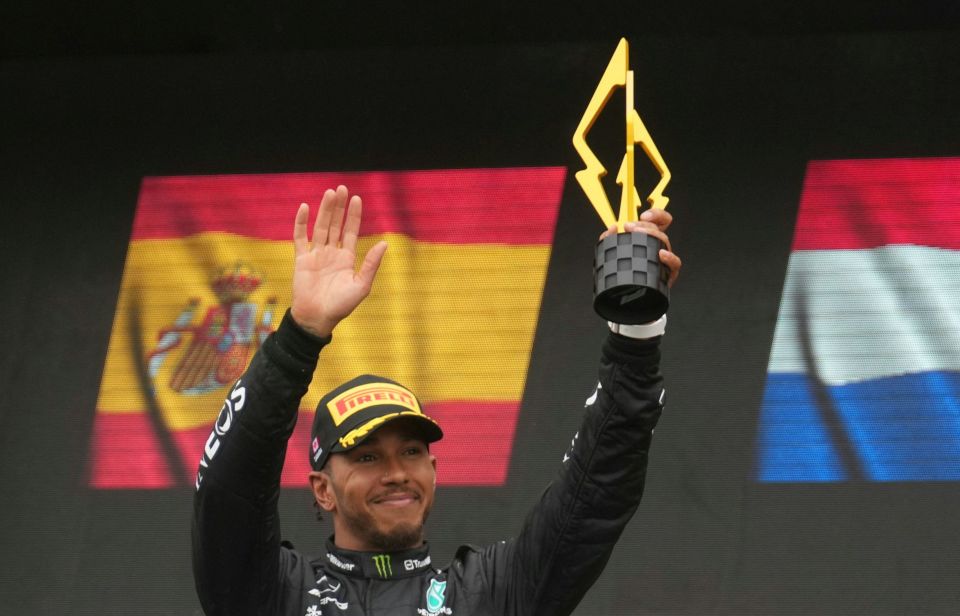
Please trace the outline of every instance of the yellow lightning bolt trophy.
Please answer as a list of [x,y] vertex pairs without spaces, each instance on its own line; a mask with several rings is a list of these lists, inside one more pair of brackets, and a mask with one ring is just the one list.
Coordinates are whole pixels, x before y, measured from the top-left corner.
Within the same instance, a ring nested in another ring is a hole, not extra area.
[[[646,199],[652,208],[664,209],[669,199],[662,194],[671,175],[651,136],[634,107],[633,71],[629,69],[629,49],[626,39],[621,39],[590,101],[573,137],[573,145],[586,166],[574,175],[605,226],[617,225],[620,232],[609,236],[597,244],[595,256],[594,307],[598,314],[610,321],[623,324],[635,324],[653,321],[665,313],[669,304],[668,268],[659,262],[658,252],[662,245],[659,239],[641,232],[624,232],[625,223],[638,220],[639,196],[634,183],[634,164],[635,144],[639,145],[660,175],[660,180]],[[616,181],[622,189],[618,216],[614,216],[613,208],[600,181],[608,172],[586,142],[587,135],[617,88],[625,88],[626,108],[625,118],[626,146]]]

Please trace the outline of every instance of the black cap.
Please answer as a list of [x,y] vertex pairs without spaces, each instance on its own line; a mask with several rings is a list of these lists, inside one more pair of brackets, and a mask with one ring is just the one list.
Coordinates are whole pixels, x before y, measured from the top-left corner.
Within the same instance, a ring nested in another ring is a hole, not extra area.
[[330,454],[346,451],[358,445],[378,428],[395,419],[408,418],[416,420],[422,430],[422,435],[426,443],[441,440],[443,433],[436,421],[423,414],[420,403],[412,392],[394,381],[374,375],[361,375],[345,383],[325,395],[319,402],[313,422],[309,455],[312,468],[317,471],[323,467]]

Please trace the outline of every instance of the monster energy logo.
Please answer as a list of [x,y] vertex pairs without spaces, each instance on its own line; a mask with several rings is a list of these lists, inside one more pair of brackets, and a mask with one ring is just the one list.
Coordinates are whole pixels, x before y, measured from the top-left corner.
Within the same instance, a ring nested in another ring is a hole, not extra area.
[[373,560],[376,566],[378,574],[383,578],[391,577],[392,575],[391,557],[387,554],[373,556]]

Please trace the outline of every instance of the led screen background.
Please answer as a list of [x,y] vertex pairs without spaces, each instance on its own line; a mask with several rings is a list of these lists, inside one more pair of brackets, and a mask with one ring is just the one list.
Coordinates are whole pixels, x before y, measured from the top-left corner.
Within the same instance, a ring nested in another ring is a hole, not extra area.
[[[600,224],[571,178],[579,163],[569,141],[616,41],[593,44],[150,57],[5,62],[0,68],[2,133],[0,198],[5,217],[0,377],[1,598],[17,614],[198,614],[189,565],[188,533],[191,487],[92,489],[89,484],[98,395],[144,178],[557,167],[567,169],[504,485],[442,487],[429,530],[435,558],[444,561],[461,542],[485,543],[510,535],[551,476],[576,425],[578,410],[594,385],[596,357],[605,326],[591,314],[588,263]],[[756,483],[758,421],[805,177],[810,161],[956,158],[960,132],[956,113],[958,49],[950,34],[638,37],[631,39],[639,111],[675,177],[667,191],[677,223],[671,235],[686,267],[675,293],[664,350],[669,404],[655,437],[645,498],[602,577],[578,610],[585,614],[953,614],[957,604],[960,502],[955,481]],[[328,529],[316,522],[305,491],[290,487],[281,501],[284,536],[306,552],[317,552]],[[594,131],[602,159],[613,168],[621,153],[618,121],[601,118]]]
[[768,482],[894,481],[960,481],[960,418],[956,380],[960,363],[960,322],[957,303],[957,235],[960,225],[960,159],[953,158],[814,161],[808,164],[772,349],[759,426],[757,480]]

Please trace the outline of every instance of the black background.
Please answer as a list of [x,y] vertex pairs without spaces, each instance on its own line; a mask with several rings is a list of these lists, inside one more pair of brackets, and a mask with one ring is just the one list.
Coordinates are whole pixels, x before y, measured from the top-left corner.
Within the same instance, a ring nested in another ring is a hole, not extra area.
[[[655,440],[645,500],[602,578],[581,605],[581,614],[955,614],[960,601],[960,497],[955,484],[756,485],[751,480],[756,421],[805,165],[809,159],[960,155],[959,41],[952,13],[877,9],[861,28],[855,10],[761,13],[744,4],[730,17],[714,5],[692,17],[634,7],[637,25],[617,30],[624,17],[600,21],[592,10],[557,7],[557,28],[529,13],[423,12],[392,7],[370,22],[341,8],[263,18],[255,9],[220,14],[214,8],[112,9],[101,19],[61,6],[59,11],[7,6],[0,69],[0,206],[3,212],[0,388],[0,612],[14,614],[199,614],[190,572],[188,538],[191,490],[93,492],[86,487],[89,436],[140,180],[145,175],[563,165],[569,170],[507,486],[496,489],[441,489],[429,532],[436,559],[447,560],[460,542],[484,543],[508,536],[554,470],[575,427],[581,402],[592,390],[602,325],[591,313],[587,267],[600,224],[571,176],[580,165],[569,140],[621,32],[630,34],[638,108],[675,176],[667,191],[677,223],[670,235],[686,266],[674,295],[665,347],[668,405]],[[282,501],[285,536],[305,551],[316,551],[328,530],[315,522],[306,491],[286,491]],[[596,139],[612,141],[612,124],[600,123]]]

